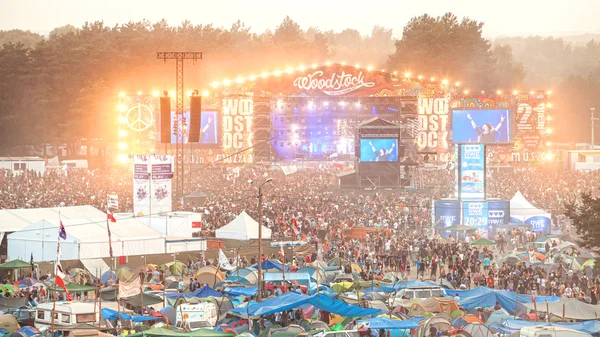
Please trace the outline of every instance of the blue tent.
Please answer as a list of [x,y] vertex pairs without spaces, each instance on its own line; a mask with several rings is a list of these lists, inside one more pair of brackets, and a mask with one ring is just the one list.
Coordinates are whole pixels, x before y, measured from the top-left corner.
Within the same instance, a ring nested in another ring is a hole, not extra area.
[[262,316],[289,310],[301,306],[305,304],[309,304],[326,311],[344,316],[367,316],[380,313],[379,309],[365,308],[348,304],[340,300],[334,299],[322,294],[310,296],[305,296],[294,292],[290,292],[281,296],[270,298],[260,303],[251,304],[248,308],[236,308],[231,311],[232,313],[243,316]]
[[407,288],[418,287],[425,287],[440,286],[437,283],[428,281],[427,282],[423,282],[418,280],[414,280],[412,281],[395,283],[395,284],[390,286],[386,285],[381,286],[381,290],[387,293]]
[[[262,262],[261,266],[264,271],[269,270],[276,269],[282,271],[283,267],[281,263],[275,260],[271,259],[270,259],[263,262]],[[285,269],[286,273],[289,269],[289,266],[285,266]],[[258,266],[257,264],[251,267],[256,269]]]
[[507,319],[502,323],[503,330],[512,331],[519,331],[522,327],[533,326],[552,326],[571,329],[587,333],[592,335],[600,332],[600,322],[595,320],[591,320],[583,322],[569,323],[558,323],[536,322],[520,320],[511,319]]
[[103,319],[114,320],[115,320],[120,316],[122,320],[130,320],[134,322],[153,321],[158,319],[161,317],[153,317],[143,316],[131,315],[123,313],[118,312],[107,308],[103,308],[102,311],[102,315]]
[[245,296],[252,296],[256,295],[258,291],[258,287],[247,287],[249,288],[243,287],[226,287],[224,291],[225,292],[232,296],[236,296],[240,295]]
[[101,279],[100,277],[102,283],[106,283],[107,282],[111,279],[111,274],[112,276],[112,280],[116,281],[117,279],[117,277],[115,273],[110,271],[106,271],[101,275]]
[[421,317],[415,317],[407,320],[398,320],[386,318],[372,318],[358,321],[358,323],[366,323],[370,329],[383,329],[387,330],[396,329],[411,329],[418,328],[419,326],[418,322],[424,319]]
[[[486,287],[479,287],[469,290],[453,290],[448,292],[449,296],[454,297],[457,293],[459,297],[459,305],[467,310],[471,310],[478,307],[487,308],[495,306],[496,302],[500,303],[501,307],[511,314],[513,314],[520,305],[526,303],[532,303],[532,296],[528,295],[522,295],[506,290],[497,290]],[[552,302],[558,301],[558,297],[554,296],[536,296],[536,303],[547,302],[545,301]]]
[[211,288],[207,285],[203,287],[198,289],[193,292],[189,293],[166,293],[166,297],[169,299],[186,298],[204,298],[213,296],[214,297],[223,297],[223,294]]

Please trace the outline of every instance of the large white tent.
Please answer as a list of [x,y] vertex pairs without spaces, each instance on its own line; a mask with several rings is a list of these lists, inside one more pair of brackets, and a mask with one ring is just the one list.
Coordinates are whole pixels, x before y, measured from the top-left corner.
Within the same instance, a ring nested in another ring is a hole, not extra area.
[[[236,217],[236,218],[226,225],[216,230],[216,238],[241,240],[248,241],[246,240],[258,239],[258,222],[253,219],[244,211]],[[271,239],[271,231],[268,227],[262,226],[262,239]]]
[[517,191],[510,201],[510,214],[511,222],[516,223],[520,223],[531,224],[533,231],[541,231],[549,233],[551,224],[551,214],[534,206],[524,197],[520,191]]
[[[65,260],[86,259],[109,257],[109,245],[106,215],[100,218],[63,219],[61,211],[61,218],[67,234],[66,240],[61,240],[61,259]],[[56,257],[59,226],[59,219],[52,220],[41,220],[26,227],[21,230],[8,235],[8,260],[19,259],[28,261],[32,255],[35,261],[54,261]],[[159,232],[134,219],[121,219],[114,223],[110,223],[113,256],[127,256],[165,253],[165,237]]]

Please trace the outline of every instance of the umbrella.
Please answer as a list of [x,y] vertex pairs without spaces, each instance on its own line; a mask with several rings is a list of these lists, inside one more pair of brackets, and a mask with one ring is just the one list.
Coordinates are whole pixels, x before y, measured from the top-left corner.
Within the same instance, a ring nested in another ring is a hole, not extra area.
[[31,287],[40,281],[37,280],[32,278],[23,278],[19,283],[20,286],[25,287]]
[[481,238],[472,242],[471,243],[472,246],[480,246],[491,245],[495,245],[496,243],[495,241],[484,238]]
[[444,228],[445,231],[469,231],[476,230],[476,228],[460,224],[457,224],[447,227]]
[[31,268],[31,264],[18,259],[14,259],[16,260],[9,261],[3,264],[0,264],[0,269],[10,269]]

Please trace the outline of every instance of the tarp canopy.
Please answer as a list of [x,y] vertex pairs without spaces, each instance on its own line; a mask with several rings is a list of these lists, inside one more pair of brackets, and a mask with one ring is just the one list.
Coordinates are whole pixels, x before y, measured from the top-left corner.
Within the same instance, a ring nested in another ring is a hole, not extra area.
[[520,320],[512,319],[508,319],[503,322],[502,326],[507,329],[505,330],[511,332],[516,331],[520,331],[521,328],[529,326],[552,326],[570,329],[579,331],[591,334],[595,334],[600,332],[600,321],[595,320],[591,320],[583,322],[569,323],[555,323],[539,322]]
[[322,294],[310,296],[305,296],[294,292],[290,292],[281,296],[270,298],[260,303],[251,304],[248,308],[237,308],[231,311],[232,313],[243,316],[262,316],[289,310],[305,304],[310,304],[322,310],[343,316],[367,316],[380,313],[379,309],[363,308],[358,306],[350,305],[340,300],[333,299]]
[[[236,217],[236,218],[226,225],[216,230],[215,234],[216,238],[227,239],[232,239],[245,241],[258,239],[258,222],[253,219],[244,211]],[[262,228],[262,239],[271,239],[271,230],[263,225]]]
[[277,281],[283,281],[284,277],[286,281],[307,281],[309,288],[310,286],[311,278],[308,273],[301,272],[297,272],[285,273],[285,276],[283,273],[271,272],[265,272],[264,275],[264,282]]
[[416,317],[406,320],[401,320],[385,318],[381,318],[372,318],[358,321],[359,324],[368,324],[368,328],[373,329],[384,329],[388,330],[395,329],[414,329],[419,327],[418,323],[424,318],[420,317]]
[[187,332],[179,332],[171,330],[164,328],[153,328],[142,332],[128,335],[130,337],[154,336],[175,337],[232,337],[236,335],[235,333],[231,333],[218,331],[210,329],[201,329],[193,331]]
[[131,315],[113,310],[107,308],[103,308],[102,311],[102,315],[103,319],[114,320],[115,320],[120,316],[122,320],[130,320],[134,322],[154,321],[155,320],[159,319],[159,317],[139,316],[135,315]]
[[96,277],[100,277],[102,275],[106,272],[110,270],[110,268],[103,259],[99,258],[96,258],[92,259],[82,259],[80,260],[84,266],[91,274],[92,275]]
[[241,295],[244,296],[255,296],[258,291],[258,287],[247,287],[249,288],[243,287],[226,287],[224,291],[226,293],[229,295],[233,296],[237,296]]
[[[66,284],[66,286],[67,290],[71,293],[78,292],[83,292],[96,291],[97,289],[96,287],[85,285],[74,283],[68,283],[70,284]],[[65,291],[61,287],[57,287],[56,291],[60,292],[64,292]]]
[[418,280],[412,280],[414,281],[403,282],[399,282],[394,285],[383,285],[381,286],[381,290],[387,293],[407,288],[430,287],[440,286],[437,283],[428,281],[427,282],[423,282]]
[[[600,315],[600,305],[593,305],[585,303],[576,299],[562,299],[557,301],[548,303],[548,304],[537,305],[537,312],[548,312],[559,317],[563,317],[563,311],[565,319],[590,320],[597,319]],[[523,304],[529,310],[535,310],[532,303]]]
[[[528,295],[519,295],[513,292],[505,290],[497,290],[486,287],[478,287],[470,290],[453,290],[447,293],[452,296],[458,294],[459,298],[459,305],[467,310],[471,310],[477,307],[488,308],[495,306],[496,301],[498,301],[503,309],[507,310],[510,314],[514,314],[518,296],[518,306],[528,303],[532,303],[532,296]],[[536,296],[536,302],[554,302],[558,301],[558,297],[552,296]]]
[[190,293],[166,293],[166,297],[170,299],[185,298],[196,298],[217,297],[223,297],[223,294],[213,289],[210,286],[206,285]]
[[[283,266],[279,261],[271,259],[270,259],[263,262],[262,261],[261,267],[263,271],[276,269],[281,271],[285,268],[286,273],[289,269],[289,266]],[[251,267],[256,269],[258,266],[257,264]]]
[[[82,205],[80,206],[70,206],[64,207],[42,208],[10,209],[0,210],[0,232],[16,232],[32,224],[45,219],[47,220],[58,219],[59,215],[62,220],[69,219],[85,219],[102,217],[106,218],[106,214],[100,210],[88,205]],[[56,253],[56,248],[54,250]]]

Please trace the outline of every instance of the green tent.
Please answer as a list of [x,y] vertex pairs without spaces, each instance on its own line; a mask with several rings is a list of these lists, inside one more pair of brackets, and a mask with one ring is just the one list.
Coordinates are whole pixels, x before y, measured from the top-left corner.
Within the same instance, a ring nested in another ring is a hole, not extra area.
[[475,246],[490,245],[495,245],[496,243],[495,241],[484,238],[480,238],[480,239],[474,241],[470,243],[471,246]]
[[233,333],[229,333],[217,331],[210,329],[200,329],[195,331],[187,332],[180,332],[163,328],[153,328],[142,332],[128,335],[128,337],[156,336],[173,337],[232,337],[236,335]]
[[[78,284],[76,283],[70,283],[66,285],[67,290],[71,293],[76,292],[85,292],[94,291],[98,288],[91,286]],[[56,291],[60,292],[64,292],[64,291],[61,287],[57,287]]]
[[443,228],[443,230],[448,231],[471,231],[476,230],[476,228],[467,226],[461,224],[457,224],[447,227]]
[[186,264],[180,261],[174,261],[161,265],[161,268],[166,271],[168,275],[178,276],[182,275],[186,267]]
[[17,259],[10,261],[3,264],[0,264],[0,269],[9,270],[19,269],[24,268],[31,268],[31,264],[21,260]]

